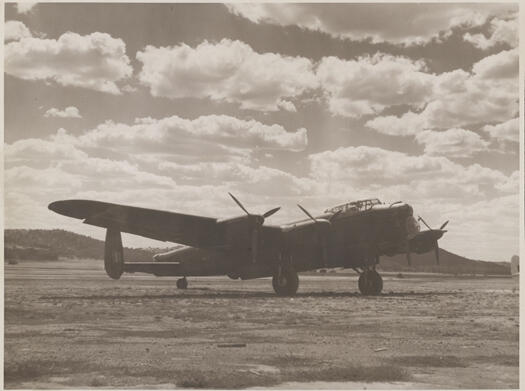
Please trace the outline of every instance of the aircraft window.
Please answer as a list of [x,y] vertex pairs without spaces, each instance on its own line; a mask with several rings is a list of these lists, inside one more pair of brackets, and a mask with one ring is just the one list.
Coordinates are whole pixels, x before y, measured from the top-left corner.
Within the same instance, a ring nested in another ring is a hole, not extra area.
[[381,201],[378,199],[367,199],[365,200],[354,201],[346,204],[336,206],[325,211],[327,213],[335,213],[339,211],[348,212],[356,212],[371,209],[375,205],[381,204]]

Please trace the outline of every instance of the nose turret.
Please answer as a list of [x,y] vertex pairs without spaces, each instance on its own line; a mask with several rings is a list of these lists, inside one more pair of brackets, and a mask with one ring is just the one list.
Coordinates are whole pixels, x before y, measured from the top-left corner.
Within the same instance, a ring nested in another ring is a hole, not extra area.
[[420,231],[420,226],[416,219],[412,216],[414,215],[409,215],[406,220],[407,237],[410,239],[414,238]]
[[406,231],[407,239],[411,239],[415,237],[420,231],[420,226],[418,222],[413,215],[413,210],[412,206],[408,204],[401,201],[397,201],[397,202],[390,204],[387,208],[394,211],[393,212],[398,220],[398,223],[401,227],[402,236],[404,236]]

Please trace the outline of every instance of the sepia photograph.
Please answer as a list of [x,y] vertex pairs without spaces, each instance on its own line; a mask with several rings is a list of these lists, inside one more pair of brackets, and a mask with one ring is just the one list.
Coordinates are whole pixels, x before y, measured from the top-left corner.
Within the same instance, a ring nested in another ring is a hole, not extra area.
[[520,195],[520,129],[519,2],[441,3],[285,3],[252,1],[225,3],[4,2],[4,195],[4,318],[3,387],[11,389],[519,389],[519,315]]

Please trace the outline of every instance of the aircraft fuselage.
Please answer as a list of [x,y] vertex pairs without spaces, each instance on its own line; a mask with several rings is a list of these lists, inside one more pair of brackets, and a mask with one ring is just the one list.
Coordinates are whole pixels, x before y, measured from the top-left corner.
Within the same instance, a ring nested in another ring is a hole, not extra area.
[[[200,276],[227,275],[233,278],[247,279],[272,276],[277,265],[286,259],[298,272],[322,268],[340,267],[353,268],[370,266],[377,263],[379,256],[407,252],[407,241],[420,230],[413,216],[412,206],[404,203],[389,206],[383,204],[355,213],[340,213],[328,225],[317,224],[318,235],[312,235],[309,230],[300,230],[301,225],[308,227],[312,222],[307,219],[294,222],[287,225],[291,232],[287,235],[282,235],[282,226],[262,226],[256,245],[258,249],[256,258],[252,257],[251,244],[228,250],[214,250],[186,247],[155,256],[157,263],[166,262],[165,267],[155,266],[155,273],[145,264],[125,263],[125,272],[147,272],[162,276]],[[320,220],[328,218],[331,214],[318,216]]]

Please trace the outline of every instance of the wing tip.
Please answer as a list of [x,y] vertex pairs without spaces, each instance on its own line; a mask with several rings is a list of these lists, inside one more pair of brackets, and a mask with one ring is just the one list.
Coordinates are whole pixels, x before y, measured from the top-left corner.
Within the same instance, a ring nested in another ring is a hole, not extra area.
[[85,218],[83,217],[86,213],[86,207],[88,206],[86,202],[82,200],[58,200],[60,201],[55,201],[48,204],[48,209],[58,214],[64,215],[69,217],[80,218]]
[[60,214],[60,212],[62,209],[64,201],[55,201],[48,204],[48,209],[52,211]]
[[48,209],[50,210],[59,213],[56,211],[60,209],[60,203],[63,201],[55,201],[48,204]]

